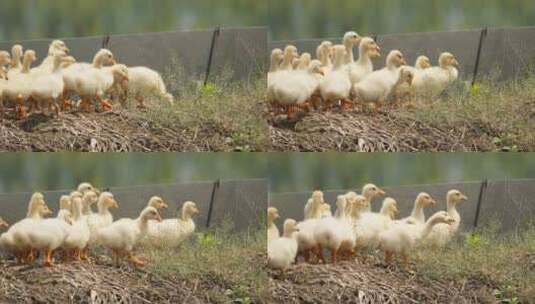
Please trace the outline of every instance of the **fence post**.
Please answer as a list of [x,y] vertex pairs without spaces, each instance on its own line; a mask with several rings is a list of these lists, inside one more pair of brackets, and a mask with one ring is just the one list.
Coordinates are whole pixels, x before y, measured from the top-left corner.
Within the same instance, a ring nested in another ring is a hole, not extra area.
[[210,50],[208,60],[207,66],[205,74],[204,85],[205,86],[207,85],[211,69],[213,59],[213,55],[215,47],[216,41],[220,34],[221,29],[218,25],[218,27],[216,27],[213,33]]
[[488,31],[488,27],[485,27],[485,28],[481,30],[479,43],[477,51],[476,60],[473,73],[473,77],[471,85],[474,86],[476,81],[477,76],[480,62],[480,58],[483,44],[485,38],[486,38]]
[[207,228],[211,227],[210,226],[212,215],[214,202],[215,202],[217,192],[220,187],[221,181],[219,178],[218,180],[214,182],[214,184],[211,196],[208,213],[206,225]]
[[110,35],[106,35],[108,36],[103,37],[102,43],[102,47],[103,49],[107,49],[109,44],[110,39]]
[[485,179],[482,183],[481,185],[479,194],[478,199],[474,221],[474,228],[477,228],[480,212],[480,210],[484,196],[486,189],[488,185],[488,179]]

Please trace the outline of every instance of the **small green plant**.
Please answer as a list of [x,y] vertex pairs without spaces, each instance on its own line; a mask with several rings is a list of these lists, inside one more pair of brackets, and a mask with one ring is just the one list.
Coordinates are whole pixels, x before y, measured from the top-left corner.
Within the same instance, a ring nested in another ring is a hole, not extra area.
[[466,235],[465,240],[467,246],[472,249],[480,247],[483,245],[484,240],[482,240],[480,233],[474,232]]
[[500,303],[505,304],[517,304],[521,303],[518,297],[511,296],[511,295],[514,290],[515,289],[510,286],[506,286],[503,290],[495,289],[493,293],[496,299],[500,301]]
[[222,93],[222,91],[216,84],[212,83],[208,83],[205,85],[200,85],[199,90],[201,96],[208,97],[212,97],[218,94]]
[[471,86],[470,92],[472,96],[475,96],[479,94],[481,89],[481,86],[479,84],[475,84]]
[[206,232],[204,233],[200,232],[202,233],[197,233],[197,238],[199,242],[199,244],[203,247],[207,247],[211,248],[217,246],[221,244],[221,241],[217,240],[213,233]]

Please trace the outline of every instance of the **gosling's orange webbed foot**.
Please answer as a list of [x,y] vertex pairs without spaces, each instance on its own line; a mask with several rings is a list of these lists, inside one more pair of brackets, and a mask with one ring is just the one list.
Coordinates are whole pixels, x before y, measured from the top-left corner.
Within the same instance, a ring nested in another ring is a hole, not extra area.
[[22,120],[27,118],[28,115],[25,108],[22,106],[18,106],[16,110],[16,116],[18,120]]
[[65,100],[63,100],[62,107],[62,111],[64,111],[68,110],[72,108],[72,104],[73,104],[71,100],[67,99]]
[[144,261],[132,254],[130,254],[129,259],[134,265],[138,267],[142,267],[146,265],[146,262]]
[[110,102],[107,100],[103,100],[101,103],[102,108],[107,111],[112,110],[112,106]]
[[344,99],[342,100],[341,101],[341,107],[342,111],[348,110],[354,107],[354,105],[352,101],[348,99]]

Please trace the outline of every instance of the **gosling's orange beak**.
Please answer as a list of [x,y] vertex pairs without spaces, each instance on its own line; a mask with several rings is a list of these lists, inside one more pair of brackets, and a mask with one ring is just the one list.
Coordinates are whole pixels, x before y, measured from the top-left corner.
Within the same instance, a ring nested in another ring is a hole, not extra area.
[[2,227],[7,228],[9,225],[6,221],[0,220],[0,227]]
[[111,207],[115,208],[118,208],[119,206],[116,200],[113,200],[111,206]]
[[434,206],[437,204],[436,200],[433,199],[429,202]]
[[453,58],[452,63],[454,66],[459,67],[459,64],[457,60],[455,58],[454,60]]
[[52,213],[52,211],[46,206],[45,205],[44,214],[47,215],[51,215]]
[[168,205],[166,203],[162,203],[161,206],[161,208],[166,209],[168,208]]
[[320,70],[318,73],[323,76],[325,76],[325,73],[324,72]]
[[379,188],[378,190],[378,194],[382,196],[387,194],[386,193],[383,189],[381,189]]
[[112,65],[116,65],[117,63],[116,59],[114,57],[111,61]]
[[405,59],[403,57],[401,60],[401,64],[403,65],[407,65],[407,63]]
[[66,48],[65,46],[64,51],[66,54],[69,54],[70,50],[67,46]]
[[71,218],[67,218],[69,219],[66,219],[66,221],[69,225],[73,225],[73,220]]
[[468,200],[467,196],[463,195],[461,197],[462,202],[463,201],[467,201]]

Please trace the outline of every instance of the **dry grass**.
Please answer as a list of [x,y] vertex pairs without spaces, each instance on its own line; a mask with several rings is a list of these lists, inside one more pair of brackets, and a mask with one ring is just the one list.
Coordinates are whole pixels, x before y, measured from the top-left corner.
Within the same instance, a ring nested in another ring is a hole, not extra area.
[[460,236],[443,249],[421,248],[412,253],[410,270],[405,270],[397,263],[386,265],[379,251],[369,254],[362,252],[356,260],[344,261],[337,264],[325,264],[314,265],[301,262],[285,273],[269,270],[271,295],[275,301],[289,303],[327,303],[340,302],[365,303],[535,303],[535,226],[531,226],[519,233],[498,234],[498,224],[491,224],[468,234]]
[[263,97],[265,93],[265,78],[253,75],[250,79],[237,81],[229,70],[218,72],[205,87],[198,78],[187,75],[178,63],[174,63],[163,76],[170,92],[176,97],[173,105],[154,96],[145,96],[146,109],[137,109],[133,96],[129,96],[126,109],[116,102],[113,111],[84,113],[77,111],[63,112],[60,117],[53,117],[40,114],[34,114],[24,121],[16,121],[13,111],[7,111],[6,116],[0,120],[0,151],[89,151],[102,152],[201,151],[264,151],[269,146],[268,125],[264,117]]
[[499,235],[494,224],[467,235],[448,245],[446,250],[426,251],[421,254],[417,269],[419,275],[432,279],[441,279],[456,282],[478,281],[494,289],[495,298],[503,303],[531,303],[535,298],[535,226],[519,233],[504,235]]
[[458,83],[448,90],[446,95],[434,100],[426,100],[418,103],[417,109],[411,110],[405,108],[394,110],[394,115],[419,121],[432,126],[454,131],[463,130],[467,133],[482,134],[491,140],[495,150],[506,151],[535,151],[535,74],[530,73],[523,78],[504,82],[499,82],[495,76],[490,76],[482,80],[472,88],[468,88],[462,83]]
[[361,151],[365,152],[378,151],[394,152],[441,151],[535,151],[535,73],[528,73],[524,78],[499,83],[496,77],[490,76],[471,88],[461,82],[455,83],[442,96],[433,99],[425,98],[415,101],[415,107],[404,106],[400,108],[385,107],[379,114],[350,111],[343,113],[336,111],[329,113],[312,112],[294,124],[287,123],[285,119],[281,121],[276,118],[272,119],[270,130],[273,151]]
[[145,116],[149,121],[167,127],[179,125],[196,133],[203,130],[211,130],[224,136],[224,141],[238,151],[256,151],[265,150],[269,143],[267,121],[263,119],[264,107],[263,102],[265,94],[265,78],[257,77],[240,81],[235,81],[231,69],[225,69],[216,76],[211,77],[209,82],[205,87],[202,83],[201,77],[193,78],[184,71],[179,63],[175,61],[164,75],[165,81],[168,85],[168,89],[175,97],[175,104],[171,107],[163,101],[158,101],[145,112]]
[[100,247],[92,250],[93,263],[83,262],[58,262],[54,268],[41,267],[40,261],[30,265],[16,265],[13,260],[0,258],[0,303],[127,303],[266,303],[268,296],[267,286],[268,277],[263,265],[265,258],[266,230],[257,229],[243,232],[235,232],[228,223],[218,227],[196,233],[194,237],[175,248],[166,246],[156,247],[140,246],[136,250],[137,255],[146,259],[149,263],[143,268],[136,268],[126,261],[118,267],[113,263],[108,250]]
[[177,248],[171,248],[164,246],[160,248],[147,248],[140,251],[152,261],[147,270],[164,276],[172,275],[179,280],[183,280],[199,282],[211,282],[214,288],[203,290],[209,303],[256,303],[265,302],[267,298],[267,288],[266,283],[268,279],[263,263],[265,259],[266,230],[258,230],[239,233],[232,233],[229,225],[223,225],[220,227],[209,231],[197,233],[193,239]]

